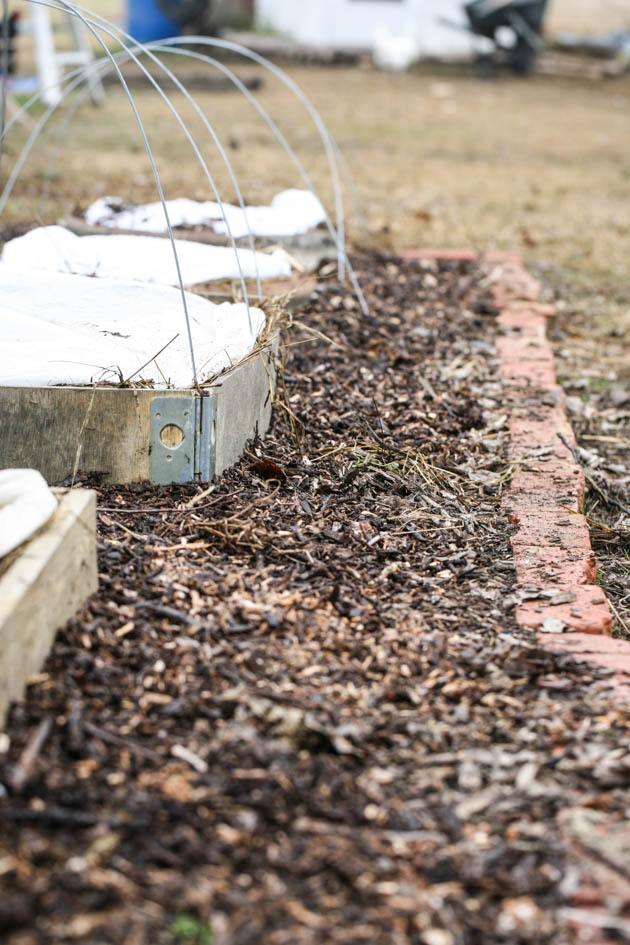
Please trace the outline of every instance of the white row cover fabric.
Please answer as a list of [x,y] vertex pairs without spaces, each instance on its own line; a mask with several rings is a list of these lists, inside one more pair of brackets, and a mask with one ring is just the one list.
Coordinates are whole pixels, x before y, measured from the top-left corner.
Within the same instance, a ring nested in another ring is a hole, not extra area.
[[[305,234],[325,222],[326,213],[319,199],[310,191],[292,189],[277,194],[273,199],[270,206],[258,206],[246,207],[244,212],[240,207],[224,204],[225,215],[229,223],[232,236],[236,239],[247,237],[251,231],[253,236],[263,238],[275,238],[290,237]],[[167,230],[163,206],[160,202],[137,206],[126,205],[120,197],[106,197],[98,200],[89,207],[85,214],[85,220],[89,224],[143,232],[162,233]],[[196,201],[185,198],[165,201],[172,227],[203,225],[210,227],[215,233],[227,235],[228,230],[218,203]]]
[[57,500],[40,473],[30,469],[0,469],[0,560],[28,540],[50,519],[57,507]]
[[[171,387],[188,388],[194,382],[181,294],[178,290],[170,287],[41,272],[22,273],[0,264],[0,385],[13,386],[81,385],[128,380],[143,381],[161,388]],[[264,313],[259,309],[239,304],[216,305],[199,296],[186,293],[199,381],[203,382],[238,362],[252,350],[265,323]]]
[[[100,278],[126,280],[175,286],[179,284],[177,269],[170,240],[155,237],[126,235],[78,236],[61,226],[48,226],[35,229],[6,243],[2,253],[2,265],[25,271],[41,270],[76,274]],[[285,252],[279,249],[271,253],[260,253],[245,249],[238,249],[238,258],[232,247],[217,247],[186,240],[176,240],[176,247],[183,284],[188,287],[215,280],[239,278],[239,261],[244,278],[255,279],[257,270],[261,279],[283,278],[291,276],[291,265]]]

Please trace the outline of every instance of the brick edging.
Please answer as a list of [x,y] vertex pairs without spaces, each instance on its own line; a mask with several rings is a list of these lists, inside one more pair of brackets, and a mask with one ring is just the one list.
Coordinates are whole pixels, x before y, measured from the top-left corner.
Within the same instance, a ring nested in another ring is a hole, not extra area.
[[506,395],[510,435],[509,460],[514,472],[501,506],[516,528],[511,540],[521,600],[515,615],[520,626],[537,632],[538,642],[547,650],[569,653],[593,665],[612,670],[611,682],[617,694],[630,701],[630,642],[610,639],[612,620],[610,607],[604,591],[596,584],[596,562],[591,546],[588,524],[582,512],[585,487],[584,474],[575,456],[576,440],[566,414],[564,392],[557,382],[554,356],[546,335],[546,319],[554,314],[553,306],[541,305],[541,285],[527,272],[519,255],[508,253],[481,255],[471,250],[426,249],[402,252],[402,258],[478,262],[487,270],[488,283],[499,313],[497,346]]
[[555,309],[540,304],[541,287],[527,272],[518,259],[495,264],[490,276],[494,300],[499,310],[498,325],[502,333],[496,342],[510,413],[509,425],[510,435],[509,459],[514,471],[502,506],[517,530],[511,540],[519,586],[528,598],[517,607],[517,622],[522,626],[534,630],[610,634],[612,623],[611,611],[603,590],[596,585],[596,567],[587,520],[583,514],[585,487],[584,474],[576,459],[576,439],[566,414],[564,393],[557,382],[554,356],[546,336],[546,319]]

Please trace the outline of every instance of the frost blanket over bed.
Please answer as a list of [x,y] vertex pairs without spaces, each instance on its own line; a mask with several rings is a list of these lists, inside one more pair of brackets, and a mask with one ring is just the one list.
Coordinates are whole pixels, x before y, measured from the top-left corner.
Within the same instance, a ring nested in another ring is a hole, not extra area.
[[[309,191],[293,189],[276,194],[269,206],[246,206],[244,211],[240,207],[224,204],[223,209],[232,236],[236,239],[247,237],[251,231],[253,236],[263,238],[275,238],[290,237],[304,234],[324,223],[326,219],[326,212],[316,195]],[[89,207],[85,214],[85,219],[88,224],[145,232],[161,233],[167,230],[163,206],[160,202],[137,206],[126,205],[121,197],[106,197],[98,200]],[[209,226],[216,234],[228,234],[228,228],[218,203],[197,201],[184,198],[166,201],[171,227],[194,226]]]
[[[82,275],[108,279],[119,279],[175,286],[179,285],[179,277],[170,240],[146,236],[108,235],[79,237],[62,226],[48,226],[35,229],[7,243],[2,252],[2,265],[26,271],[41,270]],[[269,254],[238,248],[238,255],[232,247],[218,247],[186,240],[175,241],[183,285],[189,287],[214,280],[239,278],[241,270],[244,278],[253,279],[258,275],[261,279],[282,278],[291,276],[291,265],[282,249]]]
[[51,518],[57,507],[57,500],[40,473],[30,469],[0,469],[0,560],[29,539]]
[[[99,382],[118,382],[132,378],[161,387],[187,388],[193,384],[193,374],[181,293],[170,287],[41,272],[21,273],[0,264],[0,385],[23,386],[84,385]],[[264,312],[238,304],[216,305],[201,297],[186,293],[199,382],[207,380],[240,360],[251,352],[265,323]]]

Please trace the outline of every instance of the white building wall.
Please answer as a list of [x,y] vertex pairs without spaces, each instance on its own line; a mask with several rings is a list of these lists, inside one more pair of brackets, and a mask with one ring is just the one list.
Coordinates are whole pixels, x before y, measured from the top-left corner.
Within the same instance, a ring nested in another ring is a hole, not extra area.
[[440,17],[465,23],[461,0],[257,0],[257,19],[259,27],[270,28],[307,45],[368,50],[372,48],[376,31],[384,29],[396,34],[408,33],[417,37],[424,55],[456,56],[470,52],[471,42],[467,35],[450,29],[439,22]]

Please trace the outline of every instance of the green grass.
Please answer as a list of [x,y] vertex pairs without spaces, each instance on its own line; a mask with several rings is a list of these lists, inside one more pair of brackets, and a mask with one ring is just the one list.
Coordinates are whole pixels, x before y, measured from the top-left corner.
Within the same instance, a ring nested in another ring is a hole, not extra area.
[[170,931],[178,945],[212,945],[214,939],[214,935],[211,926],[206,922],[188,913],[181,913],[176,917],[171,926]]

